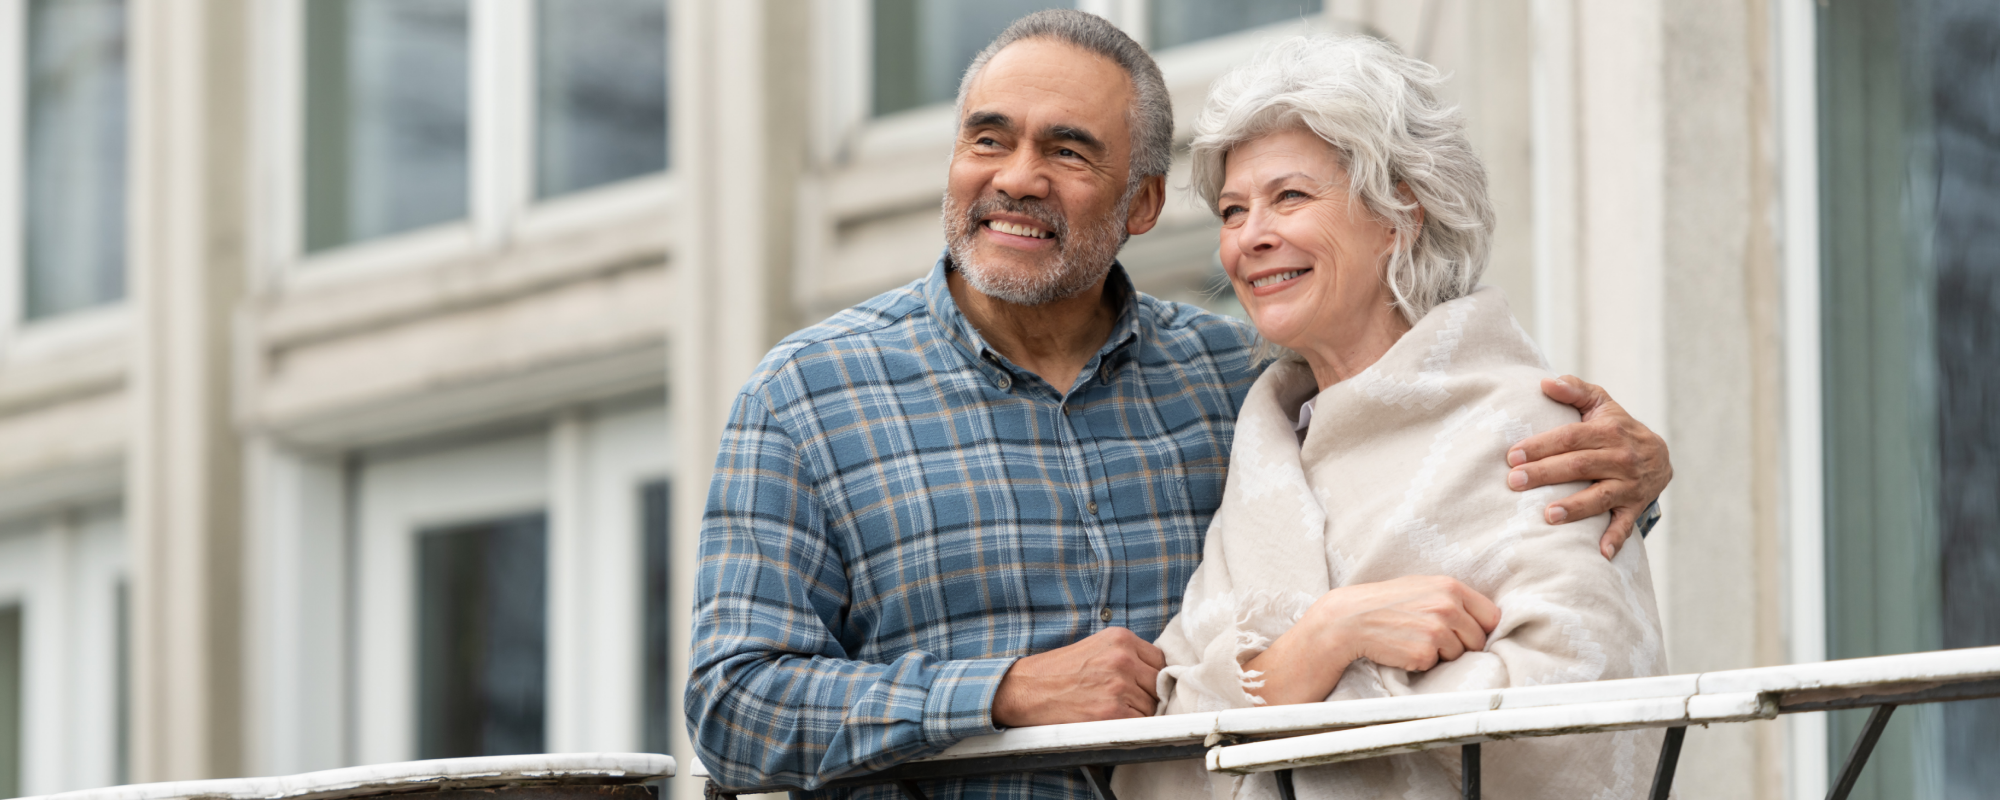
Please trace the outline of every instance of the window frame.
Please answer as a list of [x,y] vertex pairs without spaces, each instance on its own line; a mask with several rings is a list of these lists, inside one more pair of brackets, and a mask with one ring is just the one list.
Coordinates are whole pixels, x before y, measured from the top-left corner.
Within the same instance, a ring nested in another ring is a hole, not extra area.
[[[522,243],[556,238],[589,229],[626,224],[635,216],[654,215],[673,201],[673,159],[666,170],[540,200],[534,197],[536,99],[535,0],[478,0],[468,3],[469,47],[468,206],[465,218],[309,253],[304,251],[303,203],[305,0],[272,0],[253,5],[255,36],[252,77],[252,159],[256,166],[252,234],[253,281],[261,287],[337,284],[378,274],[411,271],[500,254]],[[667,42],[669,64],[674,43],[670,27]],[[653,0],[670,8],[671,0]]]
[[0,575],[0,604],[22,605],[22,728],[37,735],[21,737],[21,790],[28,796],[113,785],[120,779],[118,708],[117,587],[128,580],[125,529],[117,503],[100,500],[0,521]]
[[[1818,10],[1813,0],[1783,0],[1772,7],[1776,84],[1774,115],[1779,143],[1779,213],[1785,426],[1782,433],[1783,609],[1788,661],[1792,663],[1815,663],[1826,660],[1827,639],[1824,445],[1820,235]],[[1787,795],[1798,800],[1825,797],[1829,782],[1829,721],[1826,714],[1797,714],[1786,717]]]
[[[0,3],[0,53],[11,53],[16,57],[0,59],[0,174],[12,178],[0,181],[0,370],[9,362],[46,360],[52,353],[105,344],[122,338],[129,324],[133,251],[128,244],[124,266],[128,275],[126,293],[116,300],[35,320],[28,319],[25,308],[27,267],[24,251],[26,231],[22,194],[26,187],[23,169],[28,126],[26,46],[28,8],[26,3]],[[139,138],[134,115],[127,114],[128,173],[136,163],[134,149]],[[128,80],[128,108],[138,86]],[[138,241],[129,234],[133,219],[127,215],[128,243]],[[131,71],[129,38],[126,70]]]

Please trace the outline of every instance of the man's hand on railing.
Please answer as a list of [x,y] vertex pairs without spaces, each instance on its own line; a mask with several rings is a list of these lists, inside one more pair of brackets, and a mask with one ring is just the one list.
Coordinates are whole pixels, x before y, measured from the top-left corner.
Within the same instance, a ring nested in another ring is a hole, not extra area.
[[1165,664],[1162,652],[1127,629],[1114,626],[1074,644],[1018,660],[1006,674],[996,692],[992,713],[994,723],[1003,728],[1152,716],[1157,704],[1154,680]]

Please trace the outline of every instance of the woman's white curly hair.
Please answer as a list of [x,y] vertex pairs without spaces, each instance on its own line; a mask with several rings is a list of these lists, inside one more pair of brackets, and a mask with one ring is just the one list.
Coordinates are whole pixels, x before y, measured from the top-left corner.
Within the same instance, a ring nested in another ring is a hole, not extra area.
[[[1464,134],[1464,119],[1455,106],[1442,105],[1435,94],[1444,77],[1433,66],[1401,54],[1392,45],[1367,36],[1298,36],[1274,43],[1217,81],[1196,121],[1192,143],[1193,188],[1213,212],[1223,185],[1226,159],[1232,148],[1278,130],[1303,126],[1335,148],[1349,177],[1349,193],[1398,230],[1398,245],[1390,256],[1385,276],[1399,310],[1412,325],[1439,304],[1471,293],[1486,265],[1495,218],[1487,192],[1485,171]],[[1398,185],[1406,186],[1415,202],[1405,201]],[[1424,212],[1420,231],[1415,221],[1418,205]]]

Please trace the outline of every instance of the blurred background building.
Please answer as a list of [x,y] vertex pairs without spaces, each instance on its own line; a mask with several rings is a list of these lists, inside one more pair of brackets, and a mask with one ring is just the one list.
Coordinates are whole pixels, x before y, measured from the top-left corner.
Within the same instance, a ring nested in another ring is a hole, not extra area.
[[[1044,0],[11,0],[0,5],[0,797],[141,781],[288,772],[436,756],[564,750],[651,750],[689,758],[679,711],[697,525],[725,406],[762,353],[786,333],[926,272],[942,246],[937,219],[959,70],[993,34]],[[1981,0],[1076,0],[1151,46],[1171,84],[1183,137],[1208,83],[1270,36],[1317,29],[1381,35],[1448,71],[1489,169],[1501,226],[1489,274],[1559,368],[1598,382],[1671,442],[1677,475],[1650,543],[1674,672],[2000,643],[2000,6]],[[1704,798],[1817,798],[1859,720],[1806,716],[1690,735],[1681,793]],[[1906,710],[1855,796],[1974,798],[2000,784],[2000,703]],[[1178,190],[1160,229],[1131,241],[1122,256],[1142,290],[1219,309],[1214,219]]]

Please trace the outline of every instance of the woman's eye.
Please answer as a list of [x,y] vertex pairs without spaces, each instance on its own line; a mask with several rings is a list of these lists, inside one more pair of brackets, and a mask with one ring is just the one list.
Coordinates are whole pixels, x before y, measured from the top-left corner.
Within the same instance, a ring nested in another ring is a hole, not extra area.
[[1240,215],[1246,211],[1245,207],[1238,205],[1233,205],[1221,209],[1220,214],[1221,218],[1226,221]]
[[1304,199],[1308,197],[1304,192],[1293,189],[1286,189],[1279,194],[1279,200],[1292,199]]

